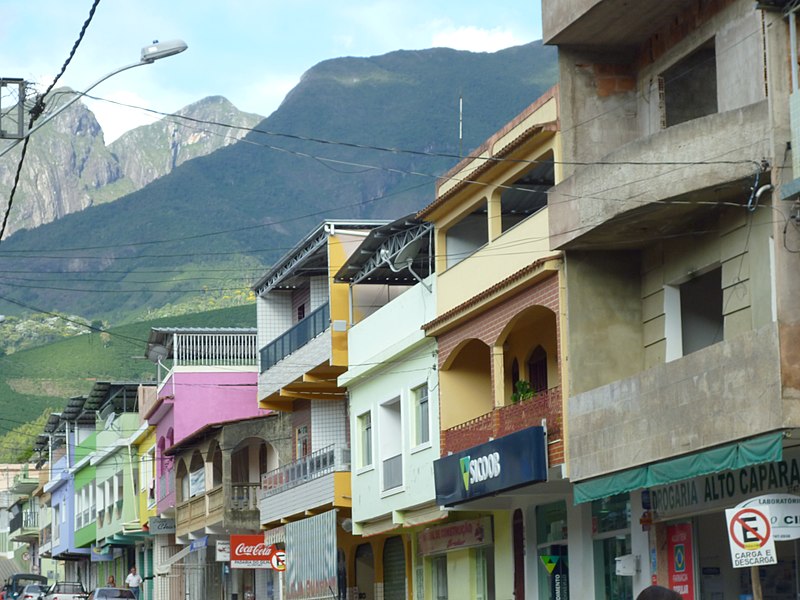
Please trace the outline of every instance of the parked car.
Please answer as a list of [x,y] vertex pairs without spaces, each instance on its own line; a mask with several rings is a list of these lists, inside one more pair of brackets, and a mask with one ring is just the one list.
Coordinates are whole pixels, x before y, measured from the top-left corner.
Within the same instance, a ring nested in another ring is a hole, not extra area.
[[37,574],[29,573],[17,573],[10,576],[0,592],[0,600],[18,600],[23,589],[26,585],[35,584],[47,585],[48,581],[46,577]]
[[87,593],[81,582],[57,582],[50,587],[47,593],[44,597],[44,600],[85,600],[87,596]]
[[29,584],[24,587],[21,593],[18,597],[21,600],[43,600],[48,590],[48,586],[43,584]]
[[98,588],[92,591],[88,596],[88,600],[124,599],[128,600],[136,598],[130,589],[103,587],[105,588]]

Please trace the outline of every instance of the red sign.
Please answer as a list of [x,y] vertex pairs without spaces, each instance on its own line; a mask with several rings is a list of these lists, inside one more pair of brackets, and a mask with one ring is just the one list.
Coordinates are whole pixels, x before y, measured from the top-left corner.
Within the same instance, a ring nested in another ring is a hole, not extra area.
[[668,558],[668,573],[669,587],[681,595],[684,600],[694,600],[693,540],[691,523],[682,523],[673,525],[667,526]]
[[264,535],[230,535],[230,552],[231,568],[264,569],[271,569],[270,559],[273,553],[276,550],[274,545],[268,546],[265,542]]

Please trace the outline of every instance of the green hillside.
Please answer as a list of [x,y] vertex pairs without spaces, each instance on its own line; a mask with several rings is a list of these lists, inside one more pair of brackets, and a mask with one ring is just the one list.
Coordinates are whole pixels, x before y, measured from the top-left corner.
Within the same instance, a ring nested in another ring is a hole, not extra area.
[[[326,61],[310,69],[280,107],[243,141],[181,165],[168,175],[113,203],[92,207],[36,229],[15,234],[0,245],[0,298],[8,297],[33,309],[41,308],[123,323],[156,308],[207,293],[223,294],[253,284],[267,266],[324,218],[397,218],[420,209],[433,199],[435,179],[455,164],[462,149],[465,154],[513,118],[557,81],[556,50],[536,42],[494,53],[473,53],[442,49],[396,52],[371,58],[343,58]],[[0,312],[13,315],[24,308],[0,302]],[[459,142],[459,97],[463,97],[463,142]],[[389,153],[378,148],[400,148]]]
[[[153,381],[156,376],[156,366],[145,358],[146,343],[151,327],[256,327],[255,305],[251,304],[224,309],[144,321],[110,329],[106,332],[89,333],[0,357],[0,404],[3,408],[0,424],[0,432],[8,432],[39,417],[48,410],[61,408],[68,397],[89,392],[95,380],[136,381],[140,380]],[[0,462],[8,462],[25,453],[33,439],[29,433],[17,432],[0,437]]]

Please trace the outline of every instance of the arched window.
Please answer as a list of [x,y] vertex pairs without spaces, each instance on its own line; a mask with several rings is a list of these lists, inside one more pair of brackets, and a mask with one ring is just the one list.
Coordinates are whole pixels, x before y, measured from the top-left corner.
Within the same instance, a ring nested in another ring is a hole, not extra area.
[[547,372],[547,353],[541,346],[537,346],[531,354],[528,360],[528,365],[529,379],[531,387],[534,392],[546,391],[548,389]]

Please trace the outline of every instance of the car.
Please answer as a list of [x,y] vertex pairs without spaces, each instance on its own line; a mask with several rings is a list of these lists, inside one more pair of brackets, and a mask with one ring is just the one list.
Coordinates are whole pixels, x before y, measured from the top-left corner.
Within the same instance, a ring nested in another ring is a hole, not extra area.
[[21,600],[43,600],[48,589],[48,586],[41,584],[29,584],[24,587],[18,598]]
[[51,586],[44,597],[44,600],[85,600],[87,596],[86,590],[81,582],[57,582]]
[[130,589],[116,588],[104,587],[102,588],[98,588],[92,591],[88,596],[88,600],[124,599],[128,600],[135,599],[135,596]]
[[10,576],[3,587],[0,597],[4,600],[18,600],[23,589],[26,585],[35,584],[47,585],[48,581],[46,577],[37,574],[29,573],[17,573]]

